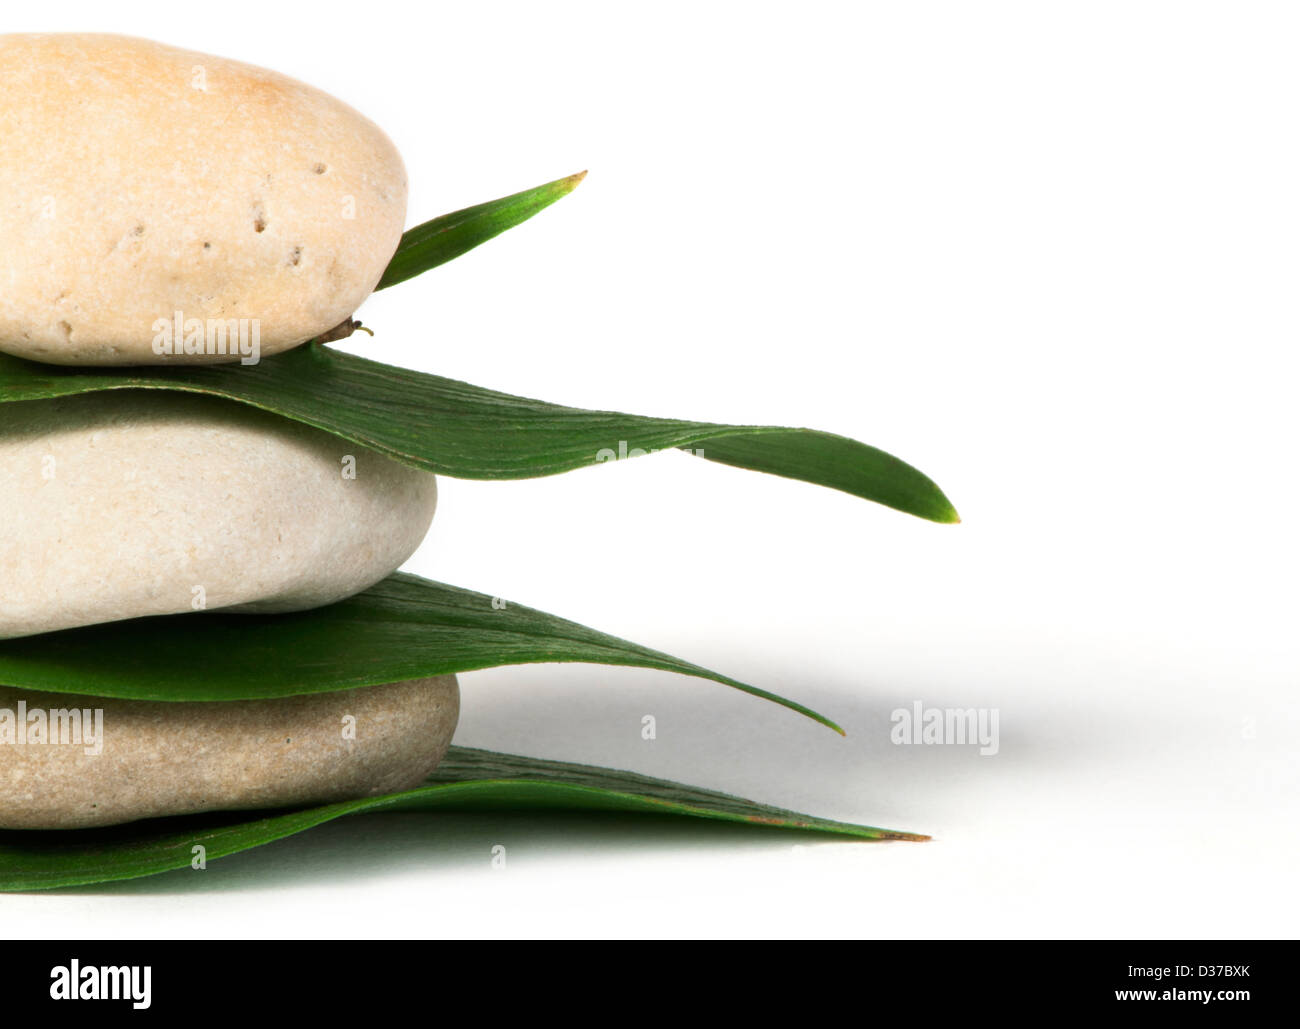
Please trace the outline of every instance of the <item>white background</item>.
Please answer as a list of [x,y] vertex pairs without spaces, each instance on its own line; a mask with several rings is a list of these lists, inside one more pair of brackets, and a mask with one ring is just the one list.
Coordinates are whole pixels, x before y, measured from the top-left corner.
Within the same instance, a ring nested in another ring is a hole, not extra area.
[[[461,744],[624,767],[833,817],[934,834],[931,844],[853,844],[722,826],[629,818],[384,816],[348,821],[190,873],[57,894],[0,897],[0,923],[10,936],[844,935],[889,936],[1270,936],[1295,934],[1298,827],[1296,356],[1300,236],[1300,20],[1294,5],[1257,3],[567,4],[370,3],[48,4],[5,12],[9,30],[119,30],[272,67],[326,88],[382,124],[405,155],[411,182],[410,223],[589,167],[575,195],[464,259],[369,301],[359,313],[379,334],[354,346],[377,358],[557,402],[687,418],[819,426],[882,446],[933,475],[964,515],[962,526],[934,526],[831,491],[670,454],[519,484],[444,481],[440,514],[410,570],[575,618],[797,698],[841,721],[848,738],[721,686],[654,672],[540,665],[464,675]],[[890,711],[914,703],[998,709],[1001,751],[890,745]],[[642,715],[658,717],[658,740],[641,741]],[[507,846],[506,869],[490,868],[492,845]]]

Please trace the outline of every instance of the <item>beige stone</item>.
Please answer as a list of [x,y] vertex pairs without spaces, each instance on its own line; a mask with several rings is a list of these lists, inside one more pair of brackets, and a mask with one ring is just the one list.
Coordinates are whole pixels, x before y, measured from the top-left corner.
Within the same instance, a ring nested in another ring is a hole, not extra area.
[[344,599],[386,577],[415,551],[429,528],[436,504],[436,477],[323,432],[228,400],[164,391],[113,391],[57,399],[0,404],[0,639],[149,615],[229,608],[251,612],[299,611]]
[[[80,828],[122,823],[144,818],[227,809],[255,809],[321,803],[394,792],[416,786],[434,770],[449,746],[458,718],[459,692],[454,675],[344,691],[261,701],[162,703],[44,693],[0,687],[0,829]],[[31,743],[33,718],[62,726],[57,735],[47,730],[43,742]],[[18,727],[19,703],[25,704],[23,725]],[[80,723],[65,713],[77,710]]]
[[382,130],[331,96],[285,76],[241,63],[124,36],[89,34],[0,35],[0,351],[49,363],[102,365],[221,362],[240,359],[219,354],[157,355],[153,347],[159,321],[257,319],[262,356],[288,349],[339,325],[372,292],[399,242],[405,218],[407,183],[401,157]]

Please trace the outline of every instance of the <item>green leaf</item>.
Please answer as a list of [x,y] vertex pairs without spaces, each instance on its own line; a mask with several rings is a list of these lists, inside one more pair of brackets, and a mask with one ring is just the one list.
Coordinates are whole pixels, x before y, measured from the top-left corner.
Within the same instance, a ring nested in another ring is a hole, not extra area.
[[438,217],[405,232],[395,253],[377,287],[377,291],[409,279],[457,257],[530,218],[574,190],[588,174],[584,171],[525,191]]
[[306,423],[424,470],[464,479],[499,480],[552,475],[640,453],[677,447],[710,460],[834,488],[936,522],[956,522],[959,517],[938,486],[918,470],[880,450],[839,435],[799,428],[718,424],[578,409],[510,395],[442,377],[383,364],[311,343],[254,365],[153,366],[122,369],[94,369],[47,365],[0,354],[0,402],[43,399],[113,389],[169,389],[221,396]]
[[29,891],[131,879],[191,867],[194,846],[203,846],[208,861],[270,843],[347,815],[379,811],[465,812],[620,812],[677,815],[873,840],[925,841],[925,836],[816,818],[706,790],[698,789],[623,771],[452,747],[437,772],[422,786],[405,792],[277,814],[219,813],[144,821],[105,829],[44,831],[0,830],[0,892]]
[[831,720],[795,702],[674,657],[523,606],[404,573],[396,573],[363,593],[321,609],[278,615],[246,615],[213,611],[128,620],[0,641],[0,683],[17,688],[138,700],[183,702],[262,699],[333,691],[506,665],[571,662],[643,667],[705,678],[779,704],[843,733]]

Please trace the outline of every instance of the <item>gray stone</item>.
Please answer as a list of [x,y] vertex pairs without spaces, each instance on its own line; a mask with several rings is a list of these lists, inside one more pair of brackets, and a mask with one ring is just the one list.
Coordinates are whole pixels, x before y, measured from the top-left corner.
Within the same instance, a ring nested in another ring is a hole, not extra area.
[[[398,791],[418,785],[444,757],[457,722],[460,696],[454,675],[342,691],[261,701],[160,703],[36,692],[0,686],[0,829],[82,828],[122,823],[144,818],[228,809],[255,809],[331,802]],[[45,742],[31,742],[32,724],[42,716],[47,724]],[[73,739],[72,718],[59,712],[79,711],[80,735]]]

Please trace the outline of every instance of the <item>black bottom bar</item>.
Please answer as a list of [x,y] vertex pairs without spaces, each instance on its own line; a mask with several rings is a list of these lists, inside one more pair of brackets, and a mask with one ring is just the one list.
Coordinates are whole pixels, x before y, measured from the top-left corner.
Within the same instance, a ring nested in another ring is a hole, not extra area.
[[[1158,1014],[1236,1018],[1288,1008],[1292,992],[1278,942],[884,942],[836,944],[834,954],[824,948],[753,948],[742,943],[643,945],[621,953],[607,944],[596,956],[580,944],[511,945],[441,942],[201,942],[10,942],[0,968],[0,989],[7,1025],[24,1016],[92,1017],[111,1010],[135,1018],[212,1017],[283,1012],[298,1019],[319,1015],[333,1021],[409,1003],[428,1013],[480,1006],[483,1017],[497,1017],[517,1004],[522,1015],[599,1017],[617,1023],[619,1011],[672,1003],[663,1017],[699,1016],[697,1003],[729,1010],[796,999],[809,1020],[850,1015],[1000,1017],[1008,1013],[1082,1013],[1131,1011],[1140,1018]],[[1273,954],[1260,964],[1259,951]]]

